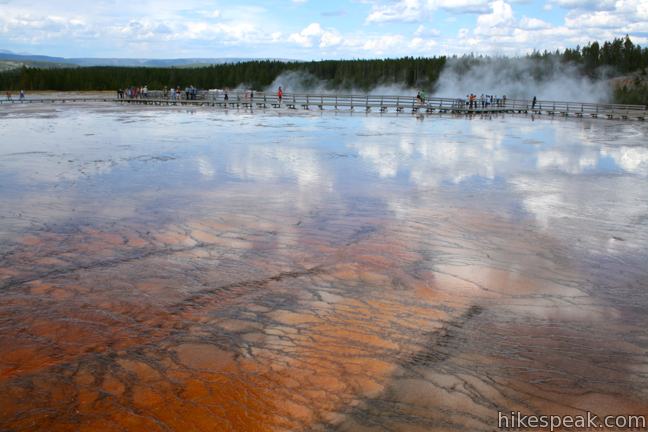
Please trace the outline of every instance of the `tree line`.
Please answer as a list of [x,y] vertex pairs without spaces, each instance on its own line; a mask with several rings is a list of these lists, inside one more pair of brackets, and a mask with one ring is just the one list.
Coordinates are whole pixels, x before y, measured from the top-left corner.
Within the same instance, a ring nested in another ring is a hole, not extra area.
[[590,75],[594,75],[600,68],[605,67],[613,68],[616,73],[623,74],[643,70],[648,67],[648,48],[643,48],[639,45],[635,45],[627,34],[625,38],[615,38],[612,42],[607,41],[602,44],[597,42],[593,42],[582,48],[578,47],[574,49],[567,49],[563,52],[557,54],[566,62],[572,62],[581,65],[584,72]]
[[426,85],[431,86],[436,82],[445,64],[445,57],[423,58],[404,57],[397,59],[371,60],[333,60],[302,62],[256,61],[222,64],[193,68],[109,67],[89,67],[54,69],[26,68],[0,73],[0,89],[49,90],[69,91],[74,90],[113,90],[130,86],[147,85],[149,89],[175,88],[193,85],[199,88],[234,88],[242,85],[256,89],[262,89],[273,83],[280,74],[287,72],[300,72],[305,86],[311,80],[318,83],[323,82],[332,89],[357,88],[368,90],[379,84],[397,84],[409,86]]
[[[241,86],[259,89],[268,88],[282,73],[295,72],[304,87],[323,85],[330,89],[361,89],[367,91],[379,85],[395,85],[433,89],[442,71],[448,64],[449,58],[441,56],[426,58],[405,57],[396,59],[354,60],[330,60],[303,62],[261,61],[222,64],[192,68],[164,67],[82,67],[54,69],[25,67],[0,73],[0,89],[5,90],[23,89],[27,91],[42,90],[114,90],[125,87],[147,85],[149,89],[158,89],[192,85],[201,88],[235,88]],[[535,79],[550,76],[551,63],[556,61],[576,65],[581,74],[594,77],[605,71],[606,76],[635,73],[636,78],[614,91],[617,102],[627,102],[631,99],[635,102],[648,104],[648,84],[645,78],[648,65],[648,49],[635,44],[627,36],[603,43],[593,42],[583,47],[554,51],[534,52],[523,57],[533,62]],[[489,57],[470,55],[452,58],[452,68],[467,69]],[[506,60],[515,63],[520,57]]]

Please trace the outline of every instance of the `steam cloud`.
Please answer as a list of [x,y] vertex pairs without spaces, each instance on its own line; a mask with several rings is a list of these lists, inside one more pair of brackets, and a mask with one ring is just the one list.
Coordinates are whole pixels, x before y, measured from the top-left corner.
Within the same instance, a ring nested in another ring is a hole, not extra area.
[[407,95],[417,91],[404,85],[390,84],[392,85],[379,84],[367,91],[360,89],[344,86],[341,88],[337,88],[325,80],[321,80],[315,76],[305,71],[288,71],[279,75],[273,82],[273,83],[264,89],[265,92],[273,93],[277,91],[278,87],[282,86],[284,92],[297,93],[315,93],[319,94],[338,93],[342,92],[346,94],[363,94],[398,95]]
[[506,95],[508,99],[529,99],[534,96],[542,100],[578,101],[587,102],[608,102],[611,98],[611,86],[604,76],[593,80],[583,75],[574,65],[562,63],[556,59],[508,58],[475,59],[463,58],[450,58],[442,72],[433,95],[441,97],[465,97],[467,93],[484,94],[500,96]]
[[378,84],[367,92],[356,88],[334,88],[330,83],[304,71],[287,71],[278,76],[272,84],[264,90],[273,94],[281,85],[286,93],[325,93],[341,92],[353,94],[413,95],[418,90],[425,90],[430,95],[453,98],[463,98],[469,93],[505,96],[510,99],[530,99],[534,96],[541,100],[579,101],[586,102],[610,102],[612,89],[608,79],[604,75],[594,79],[583,75],[575,65],[563,63],[553,58],[538,59],[530,58],[479,58],[464,57],[460,58],[449,58],[434,88],[411,88],[403,85],[391,84]]

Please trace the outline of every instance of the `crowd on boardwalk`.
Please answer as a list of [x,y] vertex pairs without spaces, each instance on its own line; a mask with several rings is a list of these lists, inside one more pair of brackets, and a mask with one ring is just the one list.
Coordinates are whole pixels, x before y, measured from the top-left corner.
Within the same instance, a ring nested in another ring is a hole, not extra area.
[[497,107],[499,108],[506,107],[507,99],[506,95],[499,97],[495,95],[488,95],[483,93],[479,96],[472,94],[466,95],[465,104],[469,109],[473,109],[480,108],[484,109],[488,108]]
[[[145,84],[144,86],[133,86],[125,88],[121,88],[116,91],[118,99],[143,99],[151,97],[167,99],[175,101],[178,100],[188,100],[207,99],[214,100],[219,99],[228,102],[230,91],[228,88],[222,89],[200,90],[196,87],[192,85],[185,87],[183,91],[180,86],[173,88],[169,88],[165,86],[162,90],[152,91],[150,94],[148,88]],[[238,99],[242,96],[243,100],[249,101],[254,98],[255,92],[252,88],[241,91],[237,89],[236,94]],[[276,98],[279,103],[282,101],[284,92],[281,86],[277,89]]]
[[135,86],[133,87],[128,87],[124,89],[121,88],[117,90],[117,96],[119,99],[130,98],[128,99],[148,98],[148,87],[145,85],[140,87]]
[[[154,91],[152,97],[174,100],[195,100],[200,99],[221,100],[225,102],[229,101],[230,90],[228,88],[222,89],[200,90],[191,84],[182,90],[180,86],[170,89],[165,86],[162,91]],[[482,93],[479,97],[477,94],[470,93],[464,98],[455,99],[453,104],[456,108],[479,109],[507,108],[507,95],[500,96]],[[139,87],[131,87],[117,90],[117,97],[120,99],[134,99],[149,98],[148,86],[144,85]],[[237,89],[236,93],[238,100],[242,97],[243,101],[250,101],[254,99],[255,91],[251,89],[241,91]],[[415,98],[415,102],[419,105],[425,105],[428,101],[428,97],[425,91],[419,90]],[[280,85],[275,95],[278,103],[282,102],[285,91]],[[534,96],[531,105],[534,110],[536,103],[536,97]],[[259,93],[267,97],[268,93]]]
[[[174,101],[179,100],[189,100],[206,99],[215,101],[219,100],[228,103],[230,91],[228,88],[223,89],[201,90],[192,85],[185,87],[183,92],[179,85],[175,88],[165,87],[161,90],[155,90],[149,93],[148,85],[143,85],[117,89],[117,99],[131,99],[162,98]],[[452,103],[453,108],[469,110],[503,108],[507,108],[507,95],[501,97],[494,95],[483,94],[479,96],[470,92],[465,98],[454,99]],[[236,102],[254,102],[255,92],[252,88],[243,91],[235,90]],[[430,102],[425,91],[420,90],[416,95],[415,102],[418,106],[423,106]],[[286,93],[280,85],[273,97],[280,106]],[[537,99],[535,95],[530,102],[531,109],[536,109]],[[19,91],[19,101],[24,101],[26,97],[24,90]],[[10,91],[6,91],[6,101],[14,101]],[[271,95],[262,92],[257,95],[262,96],[264,101]],[[521,101],[513,101],[513,105],[519,104]]]

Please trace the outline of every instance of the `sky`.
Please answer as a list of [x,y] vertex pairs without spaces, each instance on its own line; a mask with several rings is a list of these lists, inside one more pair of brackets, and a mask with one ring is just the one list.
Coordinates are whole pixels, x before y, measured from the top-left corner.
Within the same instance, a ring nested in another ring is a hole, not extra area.
[[629,34],[635,42],[648,46],[648,0],[551,0],[544,2],[529,0],[266,0],[217,0],[0,0],[0,50],[65,57],[176,58],[207,57],[279,58],[311,60],[347,58],[371,58],[448,55],[469,53],[497,55],[523,54],[535,50],[552,50],[583,45],[595,40],[603,41]]

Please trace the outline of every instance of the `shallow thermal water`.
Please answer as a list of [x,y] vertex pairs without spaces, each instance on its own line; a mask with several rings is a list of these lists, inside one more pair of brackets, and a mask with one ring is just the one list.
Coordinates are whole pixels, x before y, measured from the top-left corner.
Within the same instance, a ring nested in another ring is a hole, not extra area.
[[498,411],[534,414],[648,414],[648,126],[642,123],[514,117],[477,118],[341,115],[287,115],[139,109],[128,110],[72,107],[22,110],[18,107],[2,111],[0,124],[0,430],[257,431],[275,430],[490,431],[497,428]]

